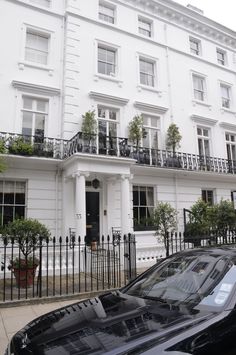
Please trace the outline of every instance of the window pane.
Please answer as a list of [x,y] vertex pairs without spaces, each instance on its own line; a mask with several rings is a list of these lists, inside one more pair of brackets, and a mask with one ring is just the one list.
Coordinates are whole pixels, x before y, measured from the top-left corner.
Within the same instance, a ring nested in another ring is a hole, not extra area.
[[146,192],[146,188],[144,187],[140,187],[140,205],[145,205],[145,206],[147,205]]
[[23,135],[27,135],[31,136],[32,134],[32,126],[33,118],[33,114],[29,112],[23,112],[23,116],[22,129],[22,133]]
[[27,109],[32,110],[33,104],[33,102],[32,98],[24,97],[23,100],[23,108]]
[[16,219],[25,218],[25,207],[23,206],[16,206],[15,209],[15,214],[14,218]]
[[47,112],[46,105],[47,107],[47,101],[43,100],[41,100],[37,99],[36,103],[36,107],[37,111],[46,112]]
[[137,191],[135,187],[134,186],[133,193],[133,205],[138,206],[139,204],[138,189]]
[[14,207],[12,206],[4,206],[3,211],[3,223],[4,225],[10,223],[8,222],[12,222],[14,218]]

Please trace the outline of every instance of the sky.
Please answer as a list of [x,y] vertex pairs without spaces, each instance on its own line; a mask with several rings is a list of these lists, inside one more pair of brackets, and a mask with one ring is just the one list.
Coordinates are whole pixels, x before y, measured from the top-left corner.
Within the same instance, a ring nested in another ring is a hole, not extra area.
[[176,2],[182,5],[186,6],[190,4],[199,8],[204,11],[204,15],[209,18],[235,31],[236,31],[236,0],[223,0],[225,1],[219,0],[173,0]]

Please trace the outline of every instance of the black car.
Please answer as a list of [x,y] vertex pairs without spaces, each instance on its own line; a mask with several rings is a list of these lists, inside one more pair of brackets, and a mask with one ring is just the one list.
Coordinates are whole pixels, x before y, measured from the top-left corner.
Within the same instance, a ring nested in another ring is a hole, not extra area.
[[125,354],[129,355],[142,354],[167,354],[171,355],[182,354],[231,355],[236,354],[236,247],[209,248],[189,250],[177,253],[159,262],[122,289],[64,307],[37,318],[14,335],[6,354],[62,355],[73,354]]

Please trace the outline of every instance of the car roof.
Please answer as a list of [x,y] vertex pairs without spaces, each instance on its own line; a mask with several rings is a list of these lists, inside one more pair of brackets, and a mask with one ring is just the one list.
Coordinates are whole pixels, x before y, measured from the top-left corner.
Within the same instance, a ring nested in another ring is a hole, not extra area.
[[186,249],[171,255],[170,257],[183,255],[184,256],[192,255],[191,256],[207,255],[211,254],[212,255],[219,255],[217,256],[223,255],[221,256],[227,255],[236,256],[236,244],[234,245],[214,246],[205,247],[190,249]]

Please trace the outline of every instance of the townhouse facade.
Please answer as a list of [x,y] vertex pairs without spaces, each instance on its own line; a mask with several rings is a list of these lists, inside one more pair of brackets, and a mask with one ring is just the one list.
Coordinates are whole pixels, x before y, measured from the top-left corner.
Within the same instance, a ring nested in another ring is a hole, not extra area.
[[[2,99],[0,103],[0,135],[4,145],[3,155],[8,168],[0,174],[0,210],[1,224],[20,217],[36,218],[48,226],[55,237],[74,234],[98,239],[115,231],[123,233],[135,232],[138,243],[144,244],[156,243],[150,219],[153,209],[158,201],[167,201],[178,210],[179,228],[183,228],[183,208],[189,208],[200,197],[211,203],[219,202],[221,198],[232,199],[236,190],[236,33],[204,16],[201,10],[189,6],[185,7],[170,0],[86,0],[2,0],[0,14],[1,42],[0,90]],[[172,153],[166,150],[166,133],[170,123],[176,123],[182,136],[181,145],[177,153],[178,165],[171,163]],[[135,115],[142,115],[146,134],[139,148],[129,141],[129,123]],[[97,122],[97,133],[88,142],[81,133],[83,115],[89,111],[94,111]],[[26,153],[22,147],[15,150],[14,144],[22,141],[31,146]]]

